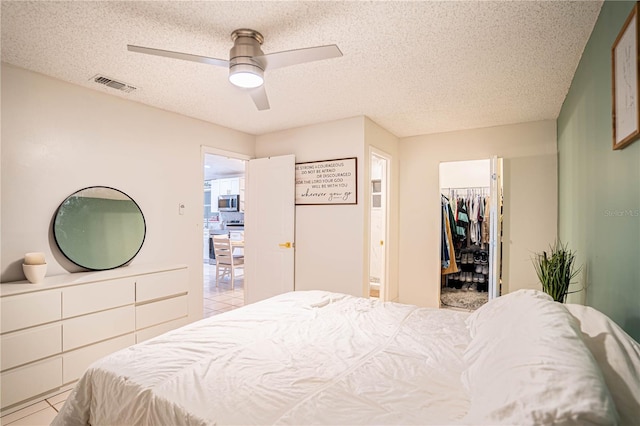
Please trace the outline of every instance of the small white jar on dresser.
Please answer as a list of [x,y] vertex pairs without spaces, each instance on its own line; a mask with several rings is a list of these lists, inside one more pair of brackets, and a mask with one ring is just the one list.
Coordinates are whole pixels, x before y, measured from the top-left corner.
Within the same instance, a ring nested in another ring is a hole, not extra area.
[[134,265],[106,271],[78,273],[47,277],[40,284],[31,284],[26,281],[0,284],[0,404],[3,415],[71,387],[80,377],[91,363],[108,354],[153,337],[188,323],[188,270],[186,265]]

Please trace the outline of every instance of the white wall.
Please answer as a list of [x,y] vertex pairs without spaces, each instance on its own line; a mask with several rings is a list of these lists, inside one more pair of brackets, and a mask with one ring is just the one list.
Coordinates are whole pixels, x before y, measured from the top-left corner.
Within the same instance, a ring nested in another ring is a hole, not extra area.
[[547,248],[557,237],[557,159],[556,126],[554,119],[535,122],[412,137],[400,139],[400,247],[399,251],[400,269],[400,302],[417,304],[423,306],[438,306],[440,285],[439,248],[440,211],[439,184],[439,163],[445,161],[475,160],[489,158],[494,155],[504,158],[504,201],[503,266],[503,294],[521,288],[540,288],[530,258],[533,252]]
[[[390,299],[397,290],[401,302],[437,307],[439,292],[438,244],[439,210],[438,168],[441,161],[477,160],[496,155],[504,158],[505,190],[504,269],[505,291],[539,286],[530,259],[531,253],[546,248],[557,236],[557,165],[556,128],[553,120],[398,139],[363,116],[273,133],[256,137],[98,92],[9,66],[2,65],[1,277],[3,282],[23,279],[20,264],[25,252],[42,251],[48,256],[50,276],[75,270],[58,252],[50,232],[52,216],[60,202],[77,189],[92,185],[114,186],[134,197],[146,215],[148,231],[146,242],[134,263],[187,263],[190,267],[192,317],[201,316],[202,280],[202,175],[201,144],[250,156],[260,156],[295,154],[298,162],[350,157],[358,157],[358,205],[339,206],[298,206],[296,210],[296,288],[300,290],[319,288],[362,296],[368,268],[368,184],[368,146],[373,146],[392,155],[392,180],[390,224]],[[179,216],[177,206],[180,201],[186,205],[185,216]]]
[[440,181],[440,188],[455,188],[490,187],[491,163],[490,159],[484,160],[475,160],[448,162],[444,162],[440,163],[439,175]]
[[[202,250],[203,186],[201,144],[252,156],[254,152],[254,136],[73,85],[38,74],[3,64],[2,77],[1,264],[1,280],[5,282],[24,279],[20,266],[25,252],[43,251],[48,259],[48,275],[64,274],[78,269],[60,254],[51,233],[51,221],[58,206],[68,195],[85,186],[101,185],[115,187],[130,195],[140,206],[145,216],[147,227],[146,241],[133,263],[185,263],[190,267],[190,318],[195,319],[202,316]],[[178,215],[178,203],[185,203],[185,215]]]
[[362,223],[364,215],[363,188],[365,166],[364,145],[364,117],[352,118],[261,135],[256,137],[256,156],[261,157],[294,154],[297,162],[307,162],[352,157],[357,157],[357,179],[358,205],[306,205],[296,206],[295,290],[320,289],[345,293],[359,296],[363,295],[363,287],[364,237]]

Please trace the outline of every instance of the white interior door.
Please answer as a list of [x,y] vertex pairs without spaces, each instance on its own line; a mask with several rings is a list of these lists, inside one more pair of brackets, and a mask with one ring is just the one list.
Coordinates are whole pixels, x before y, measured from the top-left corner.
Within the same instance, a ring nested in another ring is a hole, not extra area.
[[245,187],[246,199],[245,222],[245,303],[251,303],[283,293],[294,290],[295,176],[295,155],[281,156],[248,160]]
[[369,205],[370,250],[369,255],[369,281],[368,296],[387,301],[387,290],[386,286],[388,270],[387,241],[388,225],[388,164],[390,160],[388,156],[371,148],[369,174],[371,199]]
[[501,268],[501,242],[502,234],[501,230],[502,182],[502,159],[494,156],[491,158],[490,191],[490,233],[489,256],[489,299],[493,299],[500,296],[501,292],[500,284]]

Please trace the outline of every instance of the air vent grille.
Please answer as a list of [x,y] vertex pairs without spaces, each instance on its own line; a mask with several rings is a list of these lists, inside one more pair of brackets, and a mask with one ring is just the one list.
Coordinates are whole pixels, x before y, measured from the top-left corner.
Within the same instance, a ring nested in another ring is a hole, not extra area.
[[132,92],[138,88],[130,85],[110,78],[102,75],[95,75],[90,79],[95,82],[120,91],[128,93]]

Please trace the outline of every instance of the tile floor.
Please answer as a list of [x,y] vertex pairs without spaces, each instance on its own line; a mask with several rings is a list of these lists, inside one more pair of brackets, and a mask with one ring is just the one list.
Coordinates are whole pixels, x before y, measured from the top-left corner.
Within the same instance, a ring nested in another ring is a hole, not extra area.
[[0,425],[5,426],[44,426],[50,424],[63,404],[72,390],[68,390],[44,400],[12,413],[0,417]]
[[235,279],[234,289],[231,288],[231,283],[230,278],[226,276],[220,280],[217,287],[215,283],[215,264],[209,264],[205,263],[203,266],[204,280],[203,296],[204,298],[203,317],[208,317],[235,309],[244,305],[244,277],[242,269],[237,270],[238,274]]
[[[243,270],[238,270],[239,274],[235,280],[234,289],[231,289],[230,277],[223,277],[216,288],[215,281],[215,264],[204,263],[204,317],[208,317],[235,309],[244,305],[244,281]],[[4,416],[0,417],[0,426],[38,426],[50,424],[71,391],[69,390]]]

